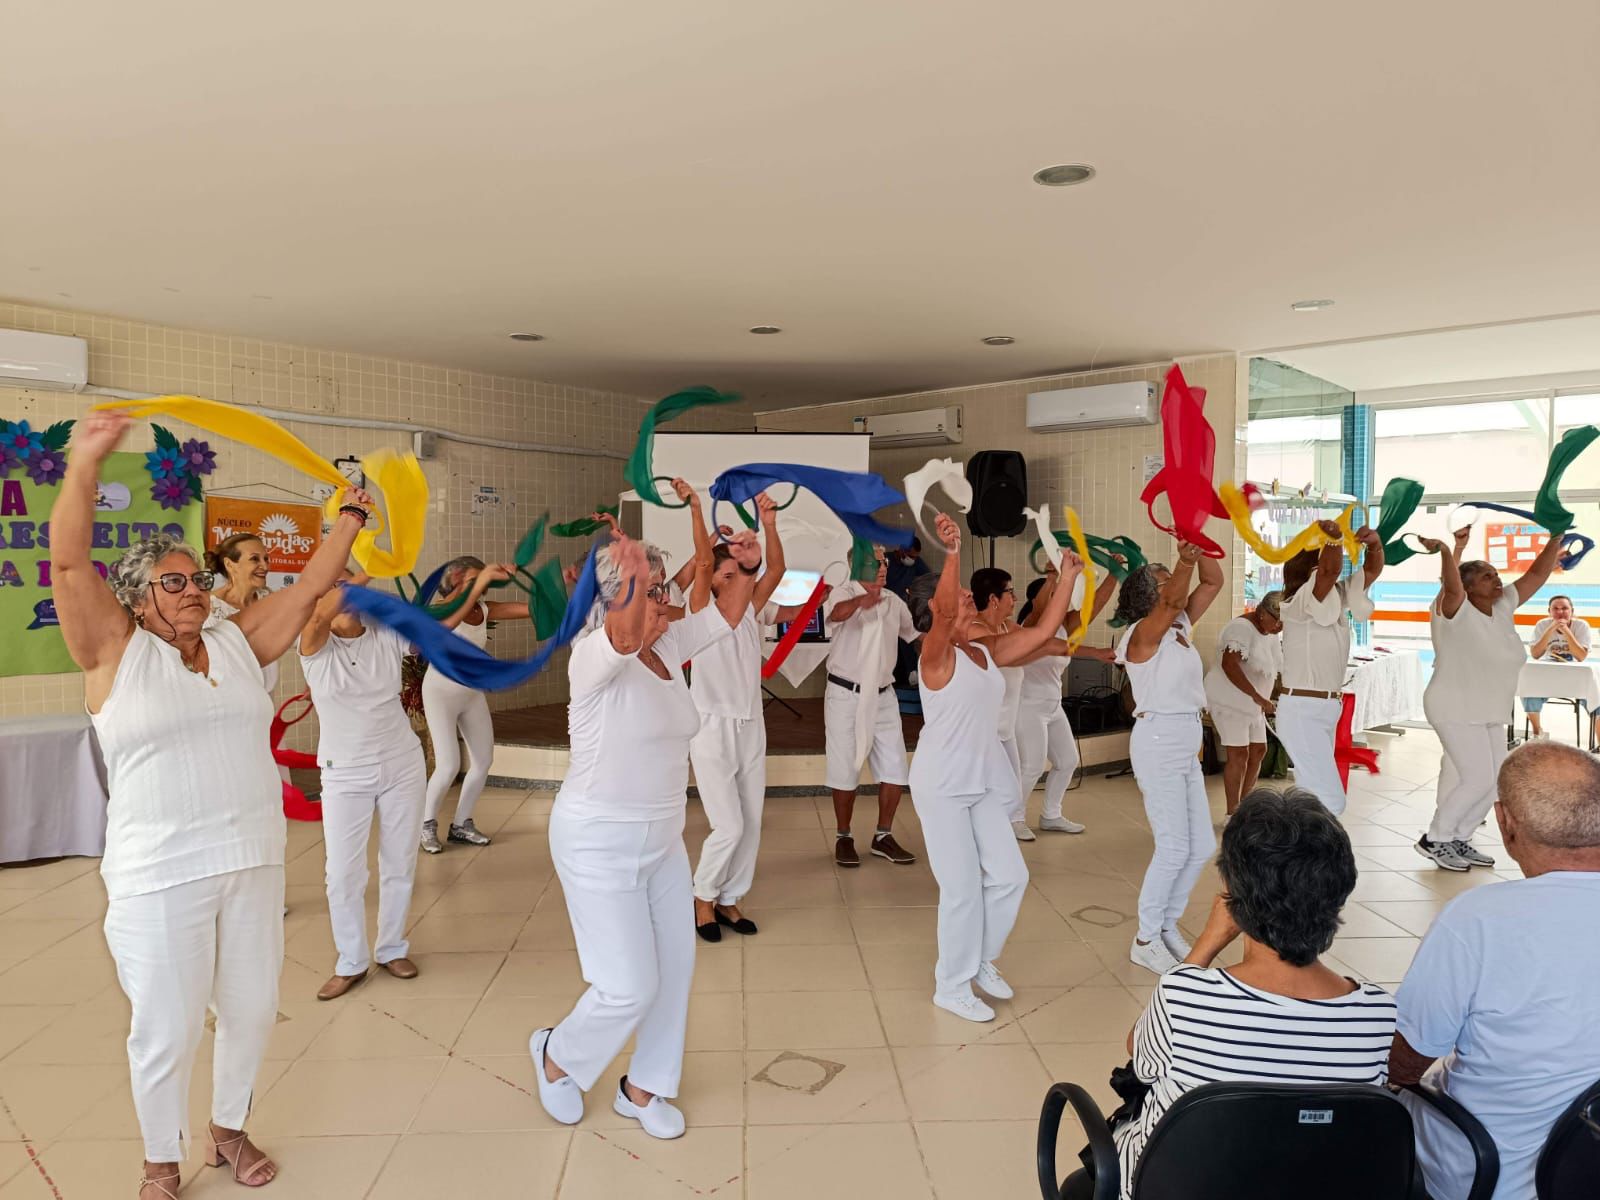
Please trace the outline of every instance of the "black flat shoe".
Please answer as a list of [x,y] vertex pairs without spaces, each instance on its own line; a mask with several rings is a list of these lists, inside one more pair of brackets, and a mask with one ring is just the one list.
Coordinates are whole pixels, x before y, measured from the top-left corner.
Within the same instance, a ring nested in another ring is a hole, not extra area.
[[729,918],[718,908],[715,912],[717,925],[729,927],[739,934],[746,935],[756,934],[758,929],[754,922],[743,917],[736,921]]
[[721,930],[717,922],[702,924],[697,924],[695,928],[698,936],[706,942],[713,943],[721,942]]

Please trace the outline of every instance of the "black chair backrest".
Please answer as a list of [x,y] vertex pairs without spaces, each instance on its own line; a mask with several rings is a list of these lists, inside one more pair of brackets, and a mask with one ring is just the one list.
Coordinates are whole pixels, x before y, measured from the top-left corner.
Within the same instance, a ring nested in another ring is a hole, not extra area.
[[1164,1115],[1152,1133],[1137,1166],[1132,1190],[1135,1200],[1249,1200],[1291,1196],[1299,1200],[1405,1200],[1411,1196],[1415,1161],[1412,1120],[1398,1098],[1376,1086],[1352,1085],[1307,1086],[1252,1083],[1216,1083],[1185,1093]]
[[1535,1180],[1537,1197],[1541,1200],[1592,1200],[1600,1191],[1600,1081],[1582,1093],[1554,1124],[1537,1161]]

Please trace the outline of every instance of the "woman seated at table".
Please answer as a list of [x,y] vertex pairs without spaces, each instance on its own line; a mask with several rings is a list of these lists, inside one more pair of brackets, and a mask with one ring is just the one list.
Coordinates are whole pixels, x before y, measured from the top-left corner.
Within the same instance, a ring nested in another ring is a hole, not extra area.
[[[1569,663],[1586,661],[1590,648],[1591,630],[1587,622],[1575,616],[1573,601],[1567,595],[1558,595],[1551,598],[1548,609],[1549,615],[1534,626],[1534,639],[1529,649],[1530,660]],[[1540,721],[1547,697],[1525,697],[1522,702],[1534,737],[1546,737]],[[1575,702],[1587,710],[1587,701],[1579,697]]]

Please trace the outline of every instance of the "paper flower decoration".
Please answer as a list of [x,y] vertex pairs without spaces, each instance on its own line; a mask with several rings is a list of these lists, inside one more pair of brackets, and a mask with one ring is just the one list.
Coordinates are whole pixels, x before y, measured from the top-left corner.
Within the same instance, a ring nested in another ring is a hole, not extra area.
[[215,468],[217,458],[207,442],[195,439],[184,442],[180,451],[182,463],[191,476],[210,475]]
[[8,476],[14,468],[18,467],[22,461],[10,443],[0,439],[0,479]]
[[147,468],[153,480],[160,481],[181,477],[188,473],[180,451],[176,448],[158,447],[157,449],[146,453]]
[[184,507],[195,498],[192,482],[186,475],[177,474],[158,479],[152,486],[151,495],[164,508],[177,510]]
[[42,448],[41,435],[31,430],[28,420],[22,420],[9,424],[0,437],[18,459],[26,460]]
[[35,485],[53,485],[58,483],[63,476],[66,468],[66,454],[61,450],[41,449],[27,460],[27,474]]

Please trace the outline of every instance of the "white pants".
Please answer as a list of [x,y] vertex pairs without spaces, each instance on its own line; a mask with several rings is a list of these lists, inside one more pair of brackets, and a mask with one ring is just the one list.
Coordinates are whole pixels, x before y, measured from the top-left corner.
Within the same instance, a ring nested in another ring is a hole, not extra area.
[[1346,807],[1346,791],[1335,762],[1335,743],[1337,727],[1342,711],[1342,701],[1338,698],[1323,699],[1283,695],[1278,700],[1274,725],[1277,735],[1293,764],[1295,784],[1313,793],[1333,815],[1340,815]]
[[760,841],[766,774],[766,731],[762,716],[747,720],[702,714],[700,730],[690,743],[690,756],[701,802],[711,825],[694,878],[694,893],[697,899],[736,906],[752,885]]
[[957,796],[912,794],[922,828],[929,864],[939,886],[937,934],[939,955],[935,971],[936,992],[943,995],[958,994],[969,987],[982,962],[998,959],[1014,925],[1029,880],[1027,868],[1009,821],[1013,787],[996,785],[982,794]]
[[220,1128],[241,1129],[249,1112],[255,1079],[277,1016],[279,978],[283,962],[284,867],[277,864],[229,872],[109,902],[103,931],[132,1011],[128,1048],[132,1093],[149,1162],[182,1162],[188,1140],[189,1086],[208,1007],[216,1014],[213,1078],[212,1121]]
[[1203,737],[1198,713],[1186,714],[1148,714],[1138,717],[1129,743],[1133,770],[1142,794],[1155,845],[1138,899],[1139,939],[1147,942],[1159,937],[1164,930],[1174,930],[1215,844],[1204,778],[1198,757]]
[[437,820],[443,798],[453,784],[461,763],[457,737],[457,730],[467,746],[467,769],[463,779],[452,823],[459,825],[471,819],[474,807],[487,781],[493,755],[494,738],[490,711],[484,693],[461,686],[431,668],[424,676],[421,692],[425,716],[433,747],[435,762],[433,774],[428,778],[425,813],[427,820]]
[[1507,754],[1505,724],[1474,724],[1435,721],[1432,726],[1443,747],[1435,814],[1427,835],[1431,842],[1469,840],[1495,803],[1498,771]]
[[892,688],[878,693],[857,693],[830,682],[825,691],[826,783],[830,790],[855,792],[860,778],[860,758],[856,744],[856,708],[858,703],[877,703],[874,739],[869,758],[872,775],[878,782],[904,786],[908,783],[907,755],[898,700]]
[[669,1098],[678,1094],[695,954],[691,878],[681,815],[654,821],[601,821],[569,818],[558,801],[550,819],[550,842],[588,988],[551,1036],[547,1054],[587,1092],[633,1036],[636,1044],[626,1073],[637,1088]]
[[1016,741],[1020,757],[1022,783],[1021,790],[1022,808],[1044,774],[1047,759],[1050,769],[1046,780],[1042,815],[1046,818],[1060,818],[1065,793],[1079,764],[1077,744],[1060,701],[1032,704],[1024,701],[1019,710]]
[[326,887],[333,937],[338,952],[335,972],[348,977],[364,973],[373,963],[367,936],[364,902],[368,879],[367,850],[375,813],[379,824],[379,902],[376,955],[379,964],[407,956],[408,948],[405,932],[417,863],[416,845],[421,832],[426,770],[421,746],[414,741],[397,749],[393,756],[373,765],[322,768],[322,817],[326,857]]
[[1010,737],[1002,736],[1000,744],[1013,773],[1015,784],[1013,798],[1007,810],[1008,821],[1021,821],[1025,820],[1026,799],[1022,789],[1022,771],[1018,739],[1014,735]]

